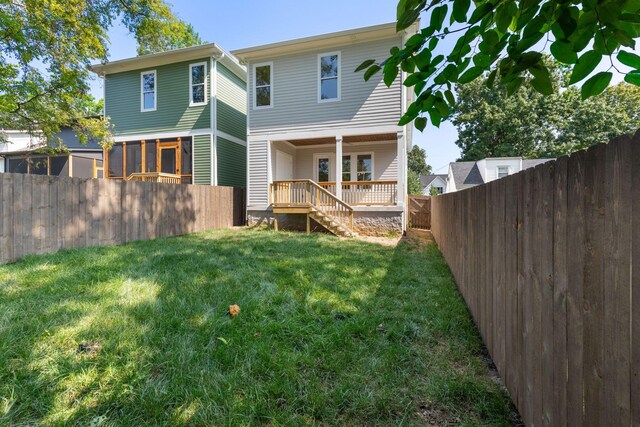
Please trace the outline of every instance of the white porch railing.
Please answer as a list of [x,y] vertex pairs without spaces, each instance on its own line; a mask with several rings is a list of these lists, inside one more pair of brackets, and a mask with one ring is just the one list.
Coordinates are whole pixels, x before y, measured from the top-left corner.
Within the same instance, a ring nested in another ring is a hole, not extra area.
[[[352,206],[395,206],[398,200],[397,189],[397,181],[342,181],[342,200]],[[331,193],[336,194],[336,182],[320,182],[319,185]]]

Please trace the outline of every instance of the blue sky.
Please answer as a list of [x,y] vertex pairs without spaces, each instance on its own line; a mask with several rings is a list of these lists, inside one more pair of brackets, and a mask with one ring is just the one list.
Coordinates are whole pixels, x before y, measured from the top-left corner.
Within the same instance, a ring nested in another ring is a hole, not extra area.
[[[325,0],[319,3],[285,0],[258,1],[254,0],[175,0],[170,2],[175,13],[184,20],[192,24],[203,40],[216,43],[229,50],[296,38],[395,21],[396,0]],[[457,159],[460,151],[455,144],[457,133],[454,127],[449,123],[443,123],[440,129],[428,127],[423,134],[415,130],[413,141],[427,151],[427,162],[432,165],[435,173],[446,173],[449,162]],[[110,32],[110,60],[116,60],[135,56],[136,42],[122,27],[115,27]],[[93,83],[93,93],[96,98],[102,98],[102,89],[99,79]]]

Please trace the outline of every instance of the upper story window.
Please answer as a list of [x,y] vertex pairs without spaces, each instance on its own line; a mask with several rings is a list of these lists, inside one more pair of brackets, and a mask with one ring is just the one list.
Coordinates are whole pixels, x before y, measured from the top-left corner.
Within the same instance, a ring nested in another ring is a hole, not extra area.
[[146,71],[141,73],[141,111],[156,111],[157,85],[157,75],[155,70],[150,71]]
[[498,166],[497,169],[497,177],[500,178],[505,177],[509,175],[509,167],[507,166]]
[[318,84],[318,102],[336,101],[340,99],[340,53],[318,54],[319,79]]
[[269,62],[270,63],[255,64],[253,69],[254,71],[254,108],[267,108],[273,105],[272,96],[273,98],[273,63]]
[[190,64],[190,106],[207,105],[207,100],[206,96],[207,88],[207,82],[206,75],[207,73],[206,62],[194,64]]

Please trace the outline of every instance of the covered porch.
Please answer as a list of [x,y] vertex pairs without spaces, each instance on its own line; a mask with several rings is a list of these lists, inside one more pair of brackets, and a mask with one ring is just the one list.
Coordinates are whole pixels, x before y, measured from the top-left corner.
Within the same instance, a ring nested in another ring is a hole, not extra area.
[[379,206],[404,206],[404,173],[401,153],[404,147],[398,134],[394,133],[381,133],[383,134],[342,136],[271,141],[270,152],[271,169],[270,204],[275,204],[296,198],[297,183],[301,180],[311,180],[343,202],[352,207]]

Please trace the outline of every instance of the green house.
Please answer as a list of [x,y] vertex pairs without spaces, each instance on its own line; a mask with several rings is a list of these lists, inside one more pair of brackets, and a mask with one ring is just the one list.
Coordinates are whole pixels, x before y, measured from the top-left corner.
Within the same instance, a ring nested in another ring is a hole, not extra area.
[[93,70],[104,79],[105,116],[109,117],[114,131],[115,145],[105,153],[104,178],[246,187],[246,69],[230,54],[213,43],[199,46],[115,61],[93,66]]

